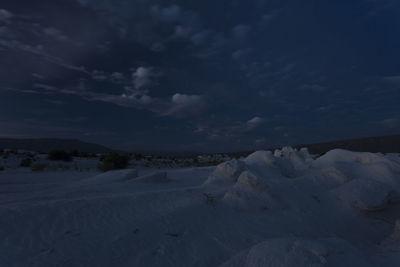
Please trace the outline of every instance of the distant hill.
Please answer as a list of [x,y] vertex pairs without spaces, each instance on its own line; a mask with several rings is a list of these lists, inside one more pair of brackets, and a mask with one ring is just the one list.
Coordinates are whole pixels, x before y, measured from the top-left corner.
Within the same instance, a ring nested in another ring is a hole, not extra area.
[[[389,153],[400,153],[400,135],[392,135],[390,136],[384,136],[363,138],[343,140],[334,141],[319,143],[311,144],[295,145],[291,146],[298,149],[305,147],[307,147],[311,154],[322,154],[327,152],[333,149],[344,149],[358,152]],[[225,153],[233,157],[240,157],[247,156],[255,151],[243,151],[241,152],[233,152]],[[271,148],[271,147],[265,150],[272,150],[279,149],[282,147]]]
[[28,150],[47,153],[52,150],[62,150],[71,152],[75,150],[82,152],[91,153],[105,153],[113,151],[113,150],[104,146],[92,143],[84,142],[79,140],[69,139],[54,139],[50,138],[30,139],[20,139],[4,138],[0,138],[0,149],[15,149]]
[[[62,150],[70,152],[76,150],[81,152],[94,153],[105,153],[114,151],[123,152],[111,149],[101,145],[73,139],[55,139],[51,138],[29,139],[0,138],[0,149],[19,149],[43,152],[48,152],[52,150]],[[320,154],[325,153],[332,149],[339,148],[354,151],[365,152],[400,153],[400,135],[394,135],[390,136],[386,136],[362,138],[327,142],[322,143],[298,145],[292,147],[298,148],[307,147],[312,154]],[[250,154],[254,151],[245,151],[241,152],[231,152],[226,154],[237,157],[238,156],[245,156]],[[197,154],[187,152],[185,153],[177,154],[170,153],[167,155],[182,156],[187,156]],[[276,148],[270,148],[266,150],[273,150]],[[157,153],[161,155],[163,153]]]
[[388,136],[373,137],[343,140],[312,144],[293,146],[297,148],[303,147],[307,147],[310,153],[315,154],[319,154],[328,152],[330,150],[337,148],[360,152],[371,152],[378,153],[376,152],[387,153],[400,153],[400,135],[394,135]]

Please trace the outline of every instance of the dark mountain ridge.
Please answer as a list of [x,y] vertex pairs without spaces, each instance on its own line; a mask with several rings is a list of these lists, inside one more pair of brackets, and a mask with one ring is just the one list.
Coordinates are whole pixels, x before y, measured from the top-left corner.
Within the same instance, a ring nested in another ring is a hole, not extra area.
[[[0,138],[0,149],[17,149],[28,150],[47,153],[52,150],[62,150],[70,152],[75,150],[80,152],[95,153],[105,153],[114,151],[121,152],[98,144],[86,142],[74,139],[61,139],[49,138],[27,139]],[[298,148],[307,147],[312,154],[322,154],[337,148],[360,152],[400,153],[400,135],[393,135],[389,136],[383,136],[362,138],[343,140],[325,142],[312,144],[294,145],[293,148]],[[243,151],[241,152],[236,152],[226,153],[226,154],[238,156],[246,156],[254,151]],[[270,148],[266,150],[273,150],[276,148]],[[198,154],[193,152],[191,155]]]
[[[381,136],[361,138],[342,140],[333,141],[318,143],[310,144],[292,145],[293,148],[299,149],[304,147],[308,148],[309,152],[312,154],[323,154],[333,149],[343,149],[358,152],[386,153],[400,153],[400,135],[391,135],[389,136]],[[247,156],[255,151],[242,151],[240,152],[233,152],[225,153],[231,156],[236,157]],[[272,150],[279,149],[282,147],[271,147],[264,150]]]
[[334,141],[312,144],[293,146],[297,148],[307,147],[310,153],[315,154],[319,154],[328,152],[330,150],[337,148],[349,150],[359,152],[368,152],[379,153],[377,152],[386,153],[400,153],[400,135],[393,135],[389,136],[382,136],[362,138],[343,140]]
[[0,149],[17,149],[34,151],[47,153],[52,150],[61,150],[71,152],[75,150],[80,152],[93,153],[105,153],[110,152],[114,150],[101,145],[82,141],[74,139],[61,139],[49,138],[27,139],[1,138],[0,139]]

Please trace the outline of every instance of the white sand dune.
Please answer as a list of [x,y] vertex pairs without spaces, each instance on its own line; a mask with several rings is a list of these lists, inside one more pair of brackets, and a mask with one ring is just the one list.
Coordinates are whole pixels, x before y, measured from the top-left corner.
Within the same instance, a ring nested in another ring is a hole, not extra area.
[[400,156],[393,154],[388,155],[332,150],[316,160],[304,150],[285,148],[274,153],[263,151],[256,152],[244,159],[225,162],[216,167],[140,171],[132,170],[113,171],[102,174],[81,174],[70,172],[59,174],[50,172],[32,173],[25,171],[6,171],[0,174],[0,266],[210,266],[400,266]]

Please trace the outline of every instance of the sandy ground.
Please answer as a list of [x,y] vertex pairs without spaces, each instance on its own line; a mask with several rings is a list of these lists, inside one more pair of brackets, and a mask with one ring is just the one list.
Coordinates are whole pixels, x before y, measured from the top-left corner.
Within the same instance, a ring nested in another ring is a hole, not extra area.
[[156,170],[148,169],[111,171],[106,173],[73,171],[35,172],[21,168],[0,172],[0,266],[229,266],[400,266],[400,157],[396,155],[385,155],[334,150],[315,160],[304,150],[298,151],[286,148],[275,153],[259,151],[241,160],[232,160],[214,167]]

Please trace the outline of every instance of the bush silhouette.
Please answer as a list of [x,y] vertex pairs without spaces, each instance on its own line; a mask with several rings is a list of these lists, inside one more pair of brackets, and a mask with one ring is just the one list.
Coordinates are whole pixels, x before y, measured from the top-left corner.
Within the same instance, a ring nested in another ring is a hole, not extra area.
[[22,160],[21,159],[20,166],[23,167],[30,167],[32,163],[32,159],[30,158],[26,158]]
[[49,152],[48,157],[49,160],[58,160],[67,161],[72,161],[72,156],[67,152],[60,150],[54,150]]
[[42,171],[48,166],[45,164],[37,163],[33,165],[32,164],[31,169],[33,171]]
[[117,153],[114,152],[101,157],[102,164],[101,164],[97,167],[103,172],[111,170],[123,169],[127,167],[129,162],[129,157],[125,155],[121,155]]

